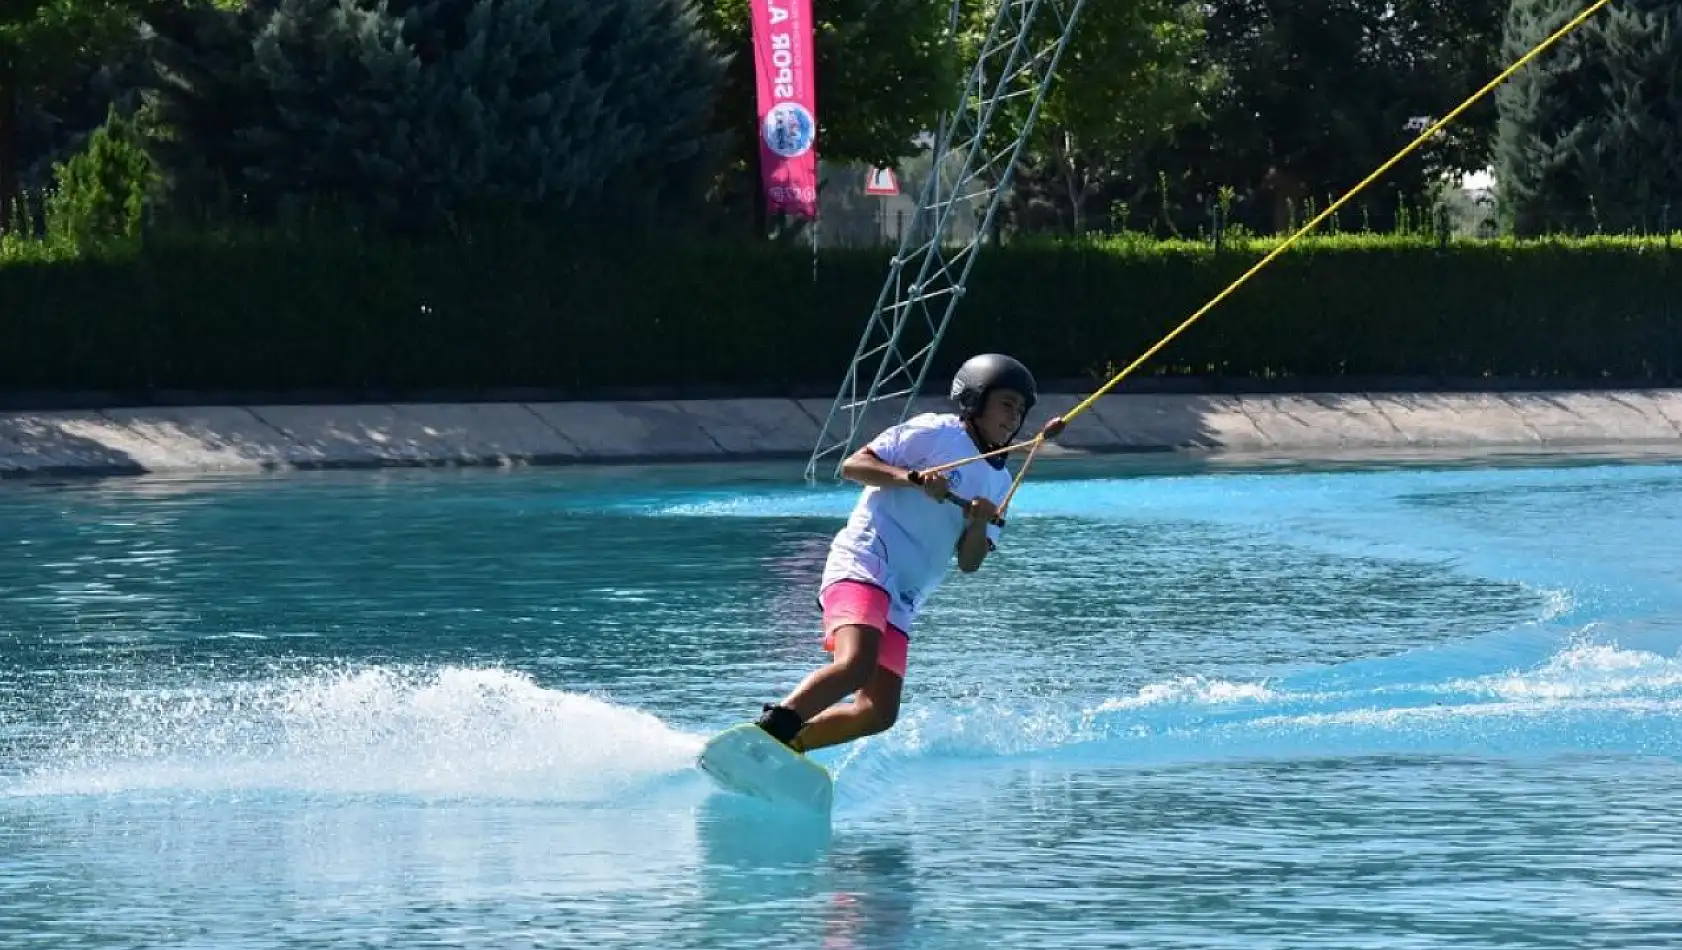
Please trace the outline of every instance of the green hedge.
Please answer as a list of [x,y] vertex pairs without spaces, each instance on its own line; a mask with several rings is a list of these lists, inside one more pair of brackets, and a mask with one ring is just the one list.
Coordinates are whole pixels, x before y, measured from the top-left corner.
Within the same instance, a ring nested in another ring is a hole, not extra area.
[[[304,239],[246,233],[153,238],[144,250],[78,254],[14,241],[0,257],[0,391],[79,390],[364,391],[546,387],[588,395],[625,387],[832,387],[850,357],[886,272],[888,250],[829,250],[814,269],[810,249],[730,244],[578,249],[507,234],[425,246],[365,242],[343,233]],[[1304,239],[1253,277],[1136,374],[1238,377],[1422,376],[1671,379],[1682,377],[1682,269],[1663,238],[1437,243],[1429,238],[1334,236]],[[997,348],[1021,355],[1043,379],[1107,379],[1255,264],[1271,243],[1229,244],[1219,253],[1202,244],[1118,241],[1078,245],[1029,243],[984,250],[941,352],[936,379],[969,352]]]

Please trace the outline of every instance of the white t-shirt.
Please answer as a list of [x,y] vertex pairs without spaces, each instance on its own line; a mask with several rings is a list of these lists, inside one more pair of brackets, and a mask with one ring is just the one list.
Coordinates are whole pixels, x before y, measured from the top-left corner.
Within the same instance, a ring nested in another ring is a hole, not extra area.
[[[824,588],[841,579],[861,580],[884,588],[891,596],[889,622],[908,635],[918,614],[949,571],[966,523],[964,510],[949,502],[937,502],[915,486],[888,488],[864,487],[846,525],[832,541],[821,584]],[[924,470],[981,453],[956,414],[926,413],[886,430],[867,445],[883,461],[902,468]],[[986,496],[999,505],[1013,482],[1011,473],[982,459],[945,472],[950,490],[963,499]],[[998,542],[999,525],[987,525],[988,540]]]

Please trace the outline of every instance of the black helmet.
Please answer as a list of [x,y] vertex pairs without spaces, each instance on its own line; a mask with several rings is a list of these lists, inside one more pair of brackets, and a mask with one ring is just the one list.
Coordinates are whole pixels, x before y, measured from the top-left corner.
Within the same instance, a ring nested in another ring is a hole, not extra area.
[[957,404],[960,416],[966,419],[972,418],[980,412],[989,391],[998,388],[1016,391],[1024,397],[1024,415],[1034,407],[1037,395],[1036,381],[1029,371],[1020,361],[1002,354],[991,353],[973,356],[959,368],[953,380],[950,397]]

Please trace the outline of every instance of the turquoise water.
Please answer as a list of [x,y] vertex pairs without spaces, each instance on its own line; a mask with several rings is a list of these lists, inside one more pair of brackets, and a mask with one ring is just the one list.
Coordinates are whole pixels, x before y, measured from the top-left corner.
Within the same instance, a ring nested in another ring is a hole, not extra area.
[[0,947],[195,947],[1197,948],[1632,947],[1674,943],[1682,908],[1682,466],[1670,462],[1316,469],[1115,460],[1042,463],[1017,500],[1004,548],[979,574],[950,580],[914,641],[904,714],[893,733],[818,756],[836,771],[838,805],[827,829],[713,791],[688,763],[706,734],[753,714],[818,662],[813,584],[852,492],[801,486],[796,468],[414,472],[15,483],[0,487]]

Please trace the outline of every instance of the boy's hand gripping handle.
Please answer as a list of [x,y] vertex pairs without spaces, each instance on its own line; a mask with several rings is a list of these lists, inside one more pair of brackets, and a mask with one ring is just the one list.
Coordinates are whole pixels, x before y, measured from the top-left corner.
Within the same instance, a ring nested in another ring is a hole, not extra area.
[[[969,501],[949,491],[945,495],[944,500],[965,509],[969,507]],[[914,485],[922,486],[923,482],[923,474],[916,470],[908,470],[907,477]],[[995,516],[990,519],[991,523],[1002,528],[1006,524],[1003,516]]]

